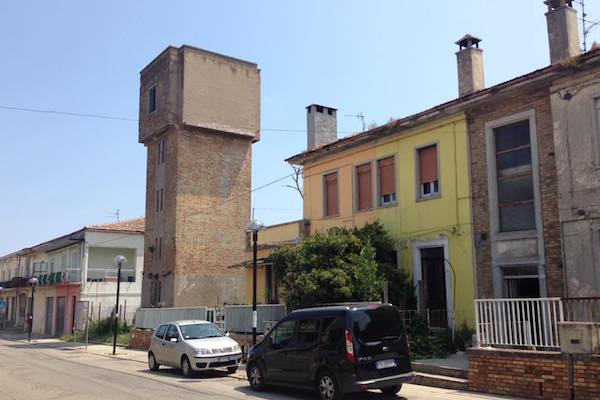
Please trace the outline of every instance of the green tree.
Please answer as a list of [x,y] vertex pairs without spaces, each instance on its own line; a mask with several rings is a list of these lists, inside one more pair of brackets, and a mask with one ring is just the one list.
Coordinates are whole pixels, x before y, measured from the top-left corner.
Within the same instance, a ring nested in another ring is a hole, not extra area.
[[283,290],[287,305],[292,309],[326,303],[353,301],[372,301],[381,300],[383,283],[387,279],[389,283],[390,302],[402,307],[408,305],[414,296],[412,287],[405,274],[396,267],[396,255],[393,242],[381,224],[375,223],[358,229],[333,228],[324,233],[317,233],[308,237],[298,245],[278,247],[271,253],[277,278]]

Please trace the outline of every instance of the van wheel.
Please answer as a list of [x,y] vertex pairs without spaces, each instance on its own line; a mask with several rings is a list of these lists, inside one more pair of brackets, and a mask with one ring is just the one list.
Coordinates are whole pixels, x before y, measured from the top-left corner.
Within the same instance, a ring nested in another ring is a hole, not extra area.
[[158,371],[160,364],[158,364],[153,353],[149,351],[148,356],[148,361],[149,369],[152,371]]
[[186,377],[191,377],[193,374],[193,370],[190,362],[187,356],[184,355],[182,358],[181,365],[182,372],[185,378]]
[[401,383],[400,385],[395,385],[393,386],[380,389],[383,394],[386,395],[394,395],[398,393],[401,389],[402,387]]
[[321,400],[338,400],[342,398],[339,388],[334,377],[329,371],[325,371],[320,373],[317,381],[317,390]]
[[253,363],[248,366],[247,370],[247,374],[248,380],[252,389],[256,391],[264,390],[265,385],[263,372],[259,365],[255,363]]

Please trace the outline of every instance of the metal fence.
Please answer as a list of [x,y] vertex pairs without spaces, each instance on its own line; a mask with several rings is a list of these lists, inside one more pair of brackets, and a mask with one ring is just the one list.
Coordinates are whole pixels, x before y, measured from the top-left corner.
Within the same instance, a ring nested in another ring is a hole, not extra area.
[[172,321],[183,320],[207,320],[207,307],[190,307],[188,308],[141,308],[137,310],[135,318],[135,324],[137,328],[144,329],[154,329],[161,324]]
[[600,298],[597,297],[593,298],[568,298],[562,299],[565,321],[576,322],[600,322]]
[[[225,307],[225,329],[232,332],[241,333],[248,333],[252,331],[252,305],[229,305]],[[285,304],[266,304],[264,305],[257,305],[257,330],[259,333],[263,333],[265,324],[268,321],[277,321],[286,315],[286,308]]]
[[475,300],[477,344],[480,346],[513,347],[555,349],[560,347],[558,328],[558,323],[564,321],[562,302],[560,298],[537,298],[535,299],[495,299]]

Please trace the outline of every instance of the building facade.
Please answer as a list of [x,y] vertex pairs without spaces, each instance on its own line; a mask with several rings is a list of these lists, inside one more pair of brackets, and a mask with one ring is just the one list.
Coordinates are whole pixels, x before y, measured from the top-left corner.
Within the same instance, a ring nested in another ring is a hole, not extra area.
[[244,259],[245,239],[244,225],[250,220],[251,157],[252,143],[259,140],[260,92],[260,71],[255,64],[188,46],[169,47],[141,71],[139,141],[147,147],[146,233],[143,296],[143,307],[157,306],[174,307],[205,305],[209,306],[243,302],[245,295],[244,270],[226,268]]
[[[419,308],[430,314],[433,323],[443,327],[466,324],[473,327],[474,319],[472,303],[474,295],[471,211],[469,185],[467,125],[464,113],[451,113],[395,123],[311,150],[288,159],[292,164],[303,166],[304,186],[304,217],[310,224],[310,234],[333,227],[360,227],[379,220],[395,240],[399,267],[405,269],[412,278],[416,289]],[[307,108],[310,122],[311,114],[329,115],[327,107],[312,105]]]
[[118,313],[122,319],[132,322],[136,309],[141,305],[141,284],[143,260],[143,244],[144,218],[137,219],[108,224],[85,227],[80,230],[0,258],[0,276],[8,278],[0,283],[0,299],[4,300],[8,306],[5,327],[21,330],[26,328],[26,316],[32,312],[31,304],[32,290],[29,279],[35,276],[38,280],[33,299],[33,333],[58,337],[72,332],[74,321],[76,302],[87,300],[90,304],[90,317],[94,319],[109,317],[115,310],[117,279],[117,272],[112,259],[117,255],[125,255],[128,261],[122,268],[120,301]]

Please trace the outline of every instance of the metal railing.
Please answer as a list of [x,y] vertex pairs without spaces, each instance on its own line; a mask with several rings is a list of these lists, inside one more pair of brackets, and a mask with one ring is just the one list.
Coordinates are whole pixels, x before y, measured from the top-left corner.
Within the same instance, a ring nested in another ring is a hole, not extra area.
[[589,298],[566,298],[562,299],[565,321],[576,322],[600,322],[600,297]]
[[207,320],[207,307],[190,307],[188,308],[141,308],[136,311],[135,318],[135,324],[137,328],[146,329],[156,329],[161,324],[173,321],[182,320]]
[[560,347],[558,328],[558,323],[564,321],[563,306],[560,298],[533,298],[529,299],[481,299],[475,300],[475,310],[477,342],[479,346],[488,346],[518,348],[533,348],[556,349]]
[[[225,308],[225,329],[232,332],[241,333],[247,333],[252,332],[252,305],[227,305]],[[259,333],[263,333],[266,320],[267,321],[277,321],[286,315],[286,304],[265,304],[263,305],[257,305],[257,330]]]

